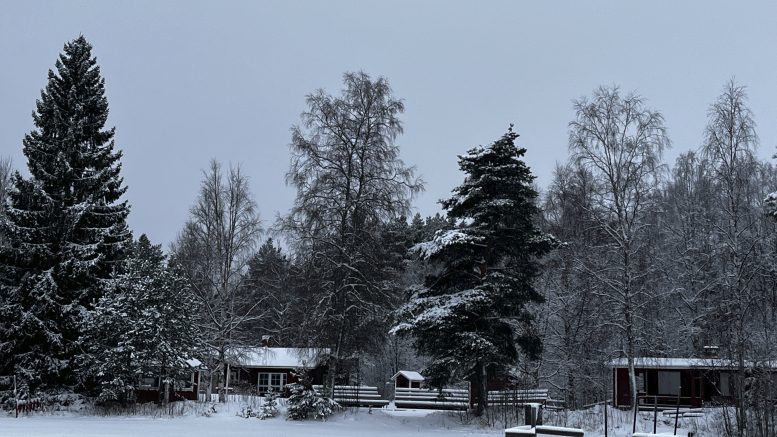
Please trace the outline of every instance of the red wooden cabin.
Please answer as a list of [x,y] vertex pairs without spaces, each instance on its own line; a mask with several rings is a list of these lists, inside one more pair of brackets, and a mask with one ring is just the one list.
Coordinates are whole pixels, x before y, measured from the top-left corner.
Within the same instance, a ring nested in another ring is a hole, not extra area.
[[[196,359],[185,360],[191,368],[192,372],[186,380],[178,381],[170,391],[170,401],[187,400],[197,400],[199,384],[199,379],[202,363]],[[141,379],[135,389],[135,399],[137,403],[160,402],[160,378],[156,376],[148,376]]]
[[264,394],[271,389],[275,392],[286,394],[285,384],[298,382],[302,371],[307,372],[312,378],[312,384],[323,384],[326,368],[323,364],[323,360],[328,354],[328,349],[306,348],[292,348],[270,347],[266,347],[234,349],[229,353],[227,386],[233,391],[248,393]]
[[[635,359],[635,369],[637,393],[640,404],[651,405],[655,402],[659,405],[677,405],[679,396],[679,405],[687,407],[699,407],[712,404],[730,403],[733,399],[733,383],[736,377],[737,366],[733,361],[719,358],[658,358],[640,357]],[[610,364],[613,374],[613,401],[615,407],[631,407],[631,395],[627,360],[623,358],[613,360]],[[770,371],[777,372],[777,367],[769,364]],[[749,367],[754,365],[750,362]]]

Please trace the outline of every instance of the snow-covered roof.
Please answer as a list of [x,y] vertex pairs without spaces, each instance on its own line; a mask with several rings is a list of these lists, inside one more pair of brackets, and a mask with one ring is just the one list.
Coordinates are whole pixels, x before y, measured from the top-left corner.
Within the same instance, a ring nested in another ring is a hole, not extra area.
[[311,348],[292,348],[270,347],[258,347],[254,348],[244,348],[231,350],[228,354],[230,365],[253,368],[259,367],[280,368],[308,368],[315,367],[319,362],[321,357],[329,353],[329,349]]
[[[724,368],[729,369],[738,367],[738,365],[734,360],[717,358],[669,358],[647,357],[639,357],[634,359],[634,367],[639,368],[672,369],[686,369],[690,368],[711,369],[719,369]],[[777,368],[777,360],[755,362],[749,361],[745,363],[746,367],[751,367],[755,365],[761,367]],[[626,358],[618,358],[610,361],[609,366],[616,368],[623,368],[628,366],[628,362]]]
[[202,364],[203,363],[199,360],[195,358],[193,358],[185,360],[188,365],[193,368],[197,368],[201,366]]
[[419,372],[413,371],[399,370],[393,377],[392,375],[392,380],[396,379],[399,375],[403,376],[407,379],[411,381],[424,381],[425,379]]

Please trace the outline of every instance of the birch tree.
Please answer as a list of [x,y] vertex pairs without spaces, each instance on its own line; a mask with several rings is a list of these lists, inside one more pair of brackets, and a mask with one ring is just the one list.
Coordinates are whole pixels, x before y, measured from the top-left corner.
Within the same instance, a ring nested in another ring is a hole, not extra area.
[[357,360],[361,350],[385,333],[392,304],[396,299],[396,288],[381,266],[383,249],[379,243],[380,224],[409,213],[411,198],[424,187],[413,169],[400,159],[396,139],[403,132],[399,116],[404,110],[404,103],[393,95],[386,78],[373,79],[364,72],[343,74],[344,87],[340,96],[331,96],[321,89],[307,96],[307,110],[301,114],[302,124],[292,127],[291,162],[286,181],[296,189],[296,197],[291,210],[280,225],[291,237],[298,255],[306,260],[304,270],[308,282],[306,327],[307,341],[320,347],[329,346],[334,360],[331,370],[332,383],[345,360]]
[[605,234],[597,226],[593,211],[594,180],[590,171],[573,164],[558,166],[543,202],[544,228],[564,243],[545,259],[542,276],[537,280],[538,286],[546,301],[537,316],[544,345],[542,358],[539,364],[541,377],[544,382],[562,393],[567,407],[573,409],[580,405],[598,401],[607,390],[606,355],[601,354],[611,349],[611,328],[602,322],[603,302],[600,291],[602,286],[588,272],[594,270],[598,260],[604,255],[602,250]]
[[210,365],[219,387],[219,399],[222,403],[226,399],[223,380],[227,353],[233,348],[254,344],[255,338],[248,328],[252,322],[261,319],[264,309],[261,300],[252,299],[246,284],[248,262],[252,256],[262,229],[257,206],[249,190],[247,177],[242,173],[240,167],[230,167],[226,175],[219,163],[214,160],[204,175],[198,198],[191,210],[189,219],[174,245],[172,263],[180,268],[191,285],[199,306],[196,322],[206,349],[212,358]]
[[[13,168],[11,158],[4,157],[0,159],[0,207],[5,204],[5,200],[7,197],[8,190],[10,190],[11,184],[11,179]],[[2,214],[3,208],[0,208],[0,214]]]
[[687,152],[676,159],[671,179],[664,190],[663,199],[665,241],[662,242],[665,278],[667,286],[673,293],[674,310],[666,313],[665,318],[673,320],[678,335],[675,344],[685,350],[691,349],[703,354],[703,346],[712,344],[718,337],[712,330],[714,305],[719,276],[715,255],[717,250],[714,238],[709,238],[717,233],[715,222],[717,204],[715,197],[715,186],[709,161],[694,152]]
[[640,268],[639,258],[646,249],[644,236],[648,230],[648,213],[654,206],[654,199],[651,195],[658,182],[662,151],[669,145],[662,114],[647,107],[643,98],[633,93],[623,95],[617,87],[599,87],[590,99],[585,97],[574,102],[575,118],[569,125],[570,133],[569,149],[575,162],[590,171],[596,181],[592,208],[597,226],[605,236],[605,262],[595,268],[589,268],[589,274],[601,284],[600,294],[618,311],[606,321],[616,328],[622,343],[620,352],[627,357],[632,404],[636,409],[637,399],[634,365],[640,334],[637,327],[645,304],[649,302],[652,291],[646,284],[647,272]]
[[708,113],[708,121],[702,151],[710,163],[716,184],[718,220],[716,224],[719,243],[720,292],[716,300],[720,333],[725,342],[722,346],[735,361],[738,369],[734,384],[738,431],[738,435],[745,435],[747,412],[745,401],[745,363],[752,345],[749,329],[752,314],[760,304],[759,293],[754,283],[758,270],[756,257],[758,253],[757,220],[753,206],[752,185],[757,168],[757,163],[754,153],[758,142],[753,115],[747,104],[747,91],[732,80],[725,85],[722,93],[710,107]]
[[[11,188],[13,167],[11,158],[7,157],[2,157],[0,160],[0,219],[1,221],[5,213],[5,210],[4,206],[9,192]],[[4,236],[0,232],[0,246],[4,245]]]

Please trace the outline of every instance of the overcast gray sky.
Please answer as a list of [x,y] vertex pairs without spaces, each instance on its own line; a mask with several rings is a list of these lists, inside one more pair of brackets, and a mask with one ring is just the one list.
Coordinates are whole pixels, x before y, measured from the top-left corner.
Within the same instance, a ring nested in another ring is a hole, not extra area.
[[556,162],[567,160],[567,124],[573,116],[571,100],[590,94],[599,84],[614,85],[643,94],[650,106],[663,112],[674,147],[665,156],[670,163],[681,152],[699,147],[708,107],[730,77],[747,86],[761,139],[760,156],[770,158],[777,144],[777,2],[659,1],[536,1],[380,1],[4,1],[0,3],[0,155],[11,155],[17,167],[25,167],[20,140],[32,128],[31,110],[64,42],[82,34],[91,42],[105,78],[111,112],[109,123],[117,127],[117,145],[124,151],[123,172],[132,209],[129,221],[136,235],[145,232],[156,242],[168,244],[179,231],[197,194],[202,172],[210,158],[244,165],[266,224],[289,208],[295,192],[283,182],[288,165],[289,126],[298,122],[306,94],[319,87],[339,94],[342,72],[360,70],[389,79],[396,96],[405,99],[404,134],[398,139],[404,161],[417,167],[428,188],[414,203],[424,216],[440,210],[436,202],[462,180],[455,157],[473,145],[491,143],[513,122],[541,188],[549,183]]

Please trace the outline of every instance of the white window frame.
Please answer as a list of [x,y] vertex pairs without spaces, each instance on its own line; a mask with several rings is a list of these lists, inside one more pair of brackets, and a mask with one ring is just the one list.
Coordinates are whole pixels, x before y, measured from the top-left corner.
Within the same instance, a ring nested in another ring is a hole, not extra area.
[[[192,372],[189,380],[190,382],[189,388],[184,385],[177,391],[193,391],[196,383],[195,374],[195,372]],[[186,381],[181,381],[184,382]]]
[[[287,382],[287,374],[284,372],[259,372],[257,378],[257,390],[259,394],[265,393],[271,388],[277,393],[282,392]],[[267,375],[266,384],[262,384],[262,376]],[[280,384],[274,384],[272,380],[277,378]]]

